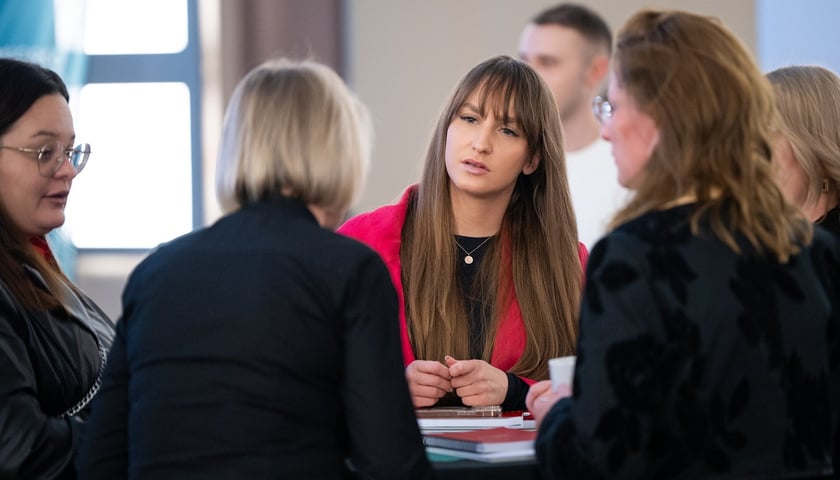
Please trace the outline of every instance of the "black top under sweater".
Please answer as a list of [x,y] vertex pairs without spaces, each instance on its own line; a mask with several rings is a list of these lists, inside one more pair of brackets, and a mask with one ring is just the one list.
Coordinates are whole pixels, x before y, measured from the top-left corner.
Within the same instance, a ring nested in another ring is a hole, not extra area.
[[[464,295],[464,301],[469,321],[470,349],[470,356],[475,359],[482,358],[484,343],[487,333],[487,328],[492,318],[492,305],[475,294],[476,274],[486,253],[495,242],[495,239],[485,242],[488,237],[468,237],[455,235],[455,241],[464,249],[458,248],[456,259],[460,287]],[[503,410],[526,410],[525,400],[529,387],[519,376],[508,372],[508,391],[502,406]],[[471,252],[473,263],[467,264],[464,260],[467,252]],[[452,398],[444,398],[455,403],[460,403],[460,399],[452,393]]]

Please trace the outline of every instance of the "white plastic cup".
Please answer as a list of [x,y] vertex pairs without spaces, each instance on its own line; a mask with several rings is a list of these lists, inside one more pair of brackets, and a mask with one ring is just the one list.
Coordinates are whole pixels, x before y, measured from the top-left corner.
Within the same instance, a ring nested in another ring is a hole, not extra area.
[[572,385],[576,356],[566,356],[564,357],[553,358],[549,360],[549,370],[552,388],[553,390],[557,390],[559,386],[563,384]]

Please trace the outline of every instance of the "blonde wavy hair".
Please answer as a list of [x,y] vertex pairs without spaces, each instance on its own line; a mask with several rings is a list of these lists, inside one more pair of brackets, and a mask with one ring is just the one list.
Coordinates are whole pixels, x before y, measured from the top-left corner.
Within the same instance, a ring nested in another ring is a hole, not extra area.
[[821,193],[823,180],[827,180],[835,192],[840,186],[840,78],[834,72],[819,66],[790,66],[771,71],[766,75],[773,87],[780,120],[778,125],[782,134],[789,141],[795,157],[808,179],[806,202],[815,202]]

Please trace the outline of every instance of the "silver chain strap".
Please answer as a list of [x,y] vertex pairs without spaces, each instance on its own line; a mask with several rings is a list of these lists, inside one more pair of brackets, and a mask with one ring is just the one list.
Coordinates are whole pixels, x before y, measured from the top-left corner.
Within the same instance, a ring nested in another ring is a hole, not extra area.
[[100,361],[100,365],[96,379],[93,385],[88,392],[77,404],[58,416],[58,418],[64,418],[73,416],[77,414],[86,407],[96,394],[101,386],[101,382],[106,362],[107,356],[105,349],[97,339],[97,344]]

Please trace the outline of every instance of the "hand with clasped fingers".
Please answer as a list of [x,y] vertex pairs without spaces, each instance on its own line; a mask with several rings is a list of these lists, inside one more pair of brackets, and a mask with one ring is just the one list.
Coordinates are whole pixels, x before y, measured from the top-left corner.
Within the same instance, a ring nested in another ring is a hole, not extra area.
[[437,361],[425,360],[415,360],[408,365],[405,370],[406,379],[408,383],[413,404],[415,408],[429,407],[434,405],[447,393],[453,390],[451,383],[451,376],[448,367]]
[[415,360],[406,367],[406,376],[414,407],[419,408],[433,406],[447,393],[454,390],[466,406],[502,405],[507,393],[508,381],[506,373],[482,360],[458,360],[450,356],[445,356],[446,366],[437,361]]
[[553,405],[559,400],[571,395],[571,385],[567,384],[560,384],[556,389],[552,389],[551,380],[546,380],[535,383],[531,386],[526,397],[526,405],[528,410],[534,417],[538,429],[541,422]]
[[447,355],[445,359],[451,379],[451,385],[464,404],[470,406],[501,405],[505,399],[508,388],[508,378],[505,372],[482,360],[459,360]]

